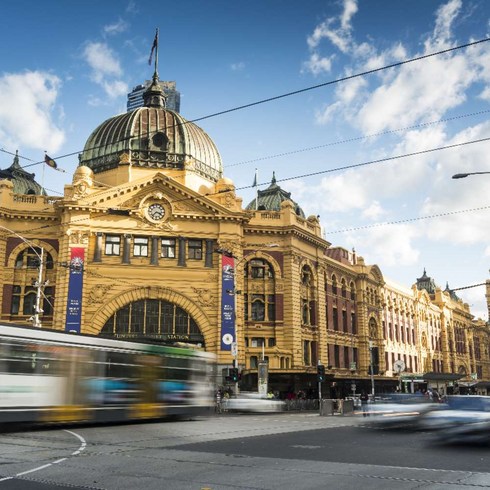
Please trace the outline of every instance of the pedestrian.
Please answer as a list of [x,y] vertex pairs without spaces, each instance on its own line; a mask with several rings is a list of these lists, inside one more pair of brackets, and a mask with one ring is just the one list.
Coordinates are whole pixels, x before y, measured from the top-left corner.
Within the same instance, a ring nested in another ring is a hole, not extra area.
[[222,412],[222,404],[223,394],[221,389],[219,389],[216,391],[215,400],[215,412],[219,414]]
[[360,396],[362,412],[363,412],[363,417],[365,417],[369,416],[368,404],[369,398],[368,394],[364,391],[363,390]]

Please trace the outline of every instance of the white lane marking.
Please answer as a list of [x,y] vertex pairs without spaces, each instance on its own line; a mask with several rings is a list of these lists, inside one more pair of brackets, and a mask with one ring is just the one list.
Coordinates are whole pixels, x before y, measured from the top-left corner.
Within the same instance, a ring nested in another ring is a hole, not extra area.
[[[69,458],[62,458],[47,464],[46,464],[33,469],[18,473],[14,476],[1,478],[0,482],[10,480],[16,477],[22,476],[31,473],[44,469],[51,466],[51,465],[60,463],[67,460]],[[78,455],[86,448],[87,444],[84,438],[78,434],[72,431],[64,430],[66,432],[76,437],[80,440],[81,444],[79,448],[70,455],[72,456]]]

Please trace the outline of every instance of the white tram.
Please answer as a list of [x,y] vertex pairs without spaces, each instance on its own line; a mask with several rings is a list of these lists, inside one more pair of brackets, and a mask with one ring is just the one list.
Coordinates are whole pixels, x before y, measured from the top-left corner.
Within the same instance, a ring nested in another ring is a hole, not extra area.
[[212,404],[210,377],[213,357],[197,349],[131,342],[3,324],[0,328],[0,423],[19,422],[50,423],[115,422],[136,419],[155,419],[173,416],[190,416],[208,411]]

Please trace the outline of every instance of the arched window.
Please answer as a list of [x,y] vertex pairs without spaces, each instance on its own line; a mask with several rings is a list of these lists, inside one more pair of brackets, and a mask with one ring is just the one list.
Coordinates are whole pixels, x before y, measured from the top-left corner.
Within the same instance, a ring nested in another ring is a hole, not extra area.
[[253,258],[244,265],[244,287],[245,291],[244,298],[244,317],[245,321],[260,322],[276,322],[276,292],[274,268],[271,263],[264,259],[260,258]]
[[356,299],[356,293],[355,286],[354,282],[351,282],[349,286],[350,290],[350,299],[353,301],[357,300]]
[[341,295],[344,299],[345,298],[347,297],[347,293],[346,282],[344,278],[342,278],[341,283]]
[[304,265],[301,270],[301,312],[302,324],[314,326],[316,325],[316,303],[315,284],[315,280],[312,269],[308,265]]
[[[22,251],[18,254],[15,260],[15,268],[38,268],[40,260],[41,254],[41,247],[28,247]],[[42,265],[47,269],[53,269],[53,261],[52,257],[50,253],[44,250],[42,255],[43,255],[44,264]]]
[[168,301],[153,299],[142,299],[124,306],[108,319],[102,330],[100,335],[105,337],[128,338],[155,338],[168,341],[179,340],[184,340],[191,343],[203,343],[204,339],[197,324],[190,314],[179,306]]
[[336,295],[338,294],[337,285],[337,279],[335,275],[332,275],[332,292],[335,296]]

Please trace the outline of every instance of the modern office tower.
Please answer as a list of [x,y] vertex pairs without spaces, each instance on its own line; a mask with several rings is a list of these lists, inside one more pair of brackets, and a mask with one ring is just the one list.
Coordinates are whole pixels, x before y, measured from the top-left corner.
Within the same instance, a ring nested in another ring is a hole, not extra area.
[[[160,86],[166,95],[166,107],[169,109],[180,113],[180,92],[176,88],[176,81],[159,81]],[[144,84],[136,85],[128,95],[127,108],[128,112],[140,107],[144,107],[143,94],[150,85],[152,81],[147,79]]]

